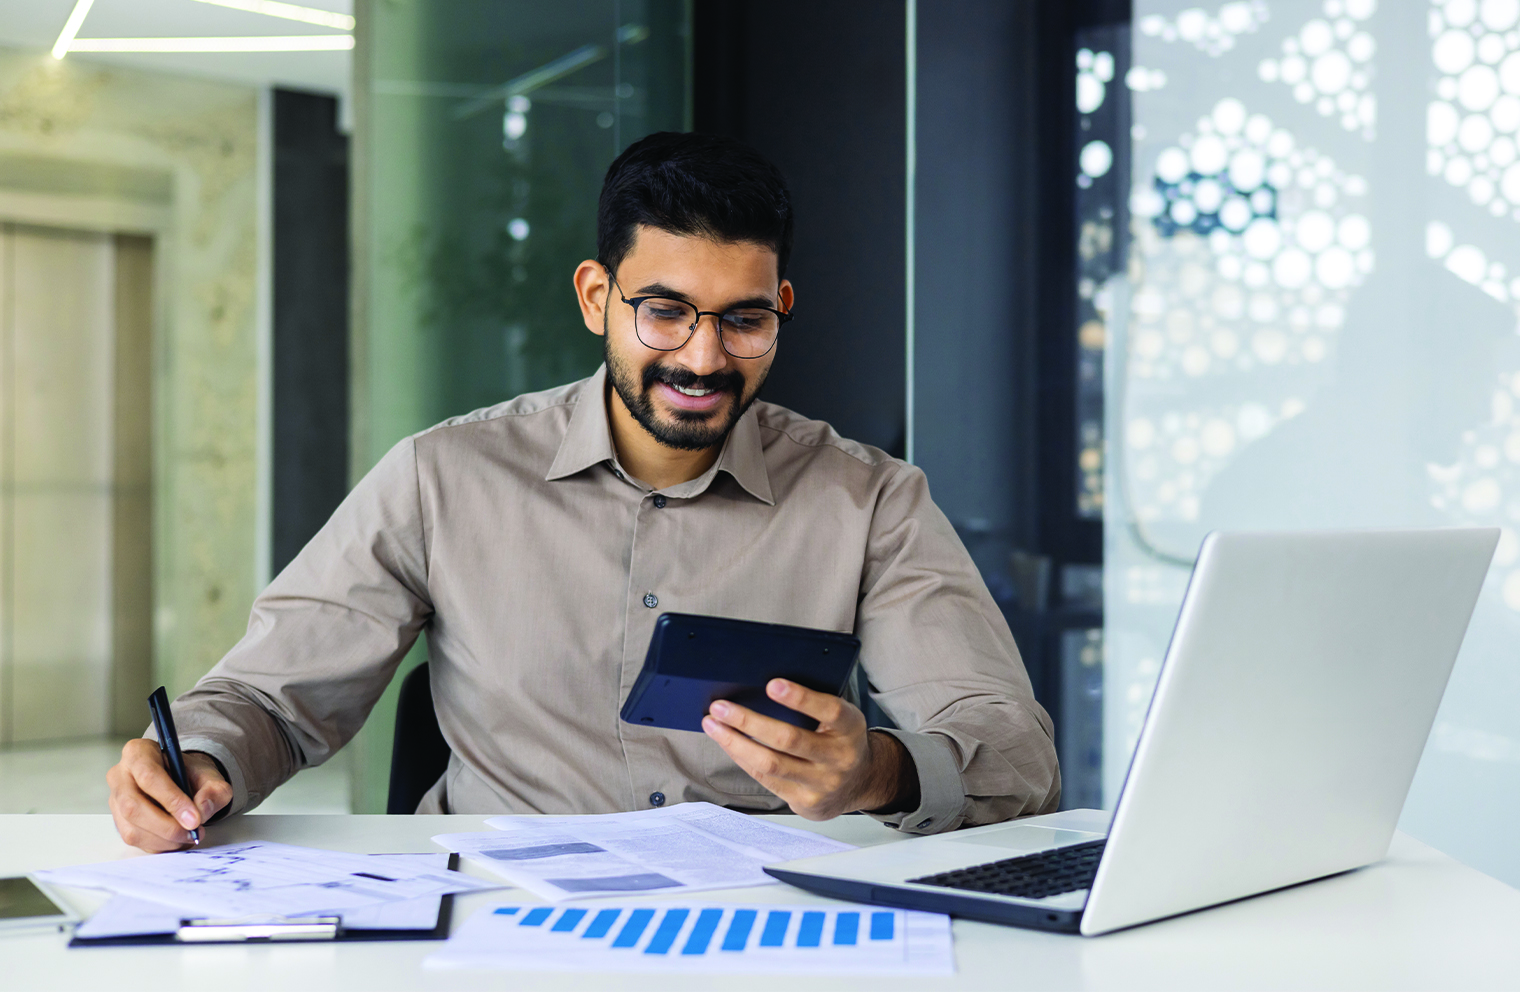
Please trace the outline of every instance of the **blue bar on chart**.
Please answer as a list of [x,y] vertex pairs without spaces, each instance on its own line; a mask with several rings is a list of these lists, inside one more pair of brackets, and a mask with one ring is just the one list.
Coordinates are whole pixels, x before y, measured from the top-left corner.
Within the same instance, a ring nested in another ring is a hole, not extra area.
[[598,912],[581,936],[584,938],[597,939],[604,938],[623,911],[616,909],[605,909]]
[[719,908],[709,908],[701,911],[681,953],[685,955],[700,955],[705,954],[724,911]]
[[757,918],[757,910],[743,909],[735,911],[722,945],[722,951],[744,951],[751,931]]
[[783,946],[784,938],[790,922],[791,912],[774,910],[768,913],[766,922],[759,941],[759,947],[778,947]]
[[796,947],[816,947],[820,946],[826,913],[819,911],[803,912],[796,940]]
[[647,954],[667,954],[691,912],[683,908],[667,910],[654,935],[643,951]]
[[646,902],[612,906],[504,906],[491,908],[471,918],[430,961],[433,967],[492,967],[616,972],[669,970],[741,973],[896,974],[951,974],[955,970],[949,918],[934,914],[857,907],[806,905],[693,906],[669,902]]
[[632,911],[628,920],[612,943],[613,948],[630,948],[636,945],[643,932],[654,915],[654,910],[643,908]]

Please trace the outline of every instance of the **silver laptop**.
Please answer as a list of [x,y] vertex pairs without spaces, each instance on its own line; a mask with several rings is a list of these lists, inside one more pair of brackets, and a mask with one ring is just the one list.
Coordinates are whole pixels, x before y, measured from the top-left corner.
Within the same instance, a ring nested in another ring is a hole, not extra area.
[[1215,533],[1205,538],[1113,818],[1101,810],[1075,810],[767,867],[776,878],[823,895],[1036,928],[1096,935],[1358,868],[1384,858],[1499,536],[1497,528],[1355,532]]

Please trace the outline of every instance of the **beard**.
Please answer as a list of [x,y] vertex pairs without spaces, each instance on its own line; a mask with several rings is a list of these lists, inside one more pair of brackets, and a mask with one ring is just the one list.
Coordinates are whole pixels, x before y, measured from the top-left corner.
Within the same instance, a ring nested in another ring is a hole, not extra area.
[[[604,357],[608,370],[608,377],[621,400],[638,424],[660,444],[678,450],[704,450],[722,442],[757,398],[765,377],[761,375],[748,396],[744,395],[745,379],[739,372],[729,371],[700,377],[686,369],[657,363],[651,364],[638,373],[612,351],[610,334],[603,333]],[[731,395],[726,418],[718,412],[698,412],[675,409],[669,413],[669,420],[662,420],[655,409],[650,390],[658,383],[688,389],[709,389]]]

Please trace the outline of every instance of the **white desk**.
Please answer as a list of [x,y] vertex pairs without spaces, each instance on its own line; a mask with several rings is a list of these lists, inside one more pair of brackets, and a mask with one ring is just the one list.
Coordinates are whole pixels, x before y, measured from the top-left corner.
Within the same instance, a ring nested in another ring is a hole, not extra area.
[[[802,978],[423,971],[419,963],[437,944],[416,942],[266,946],[136,947],[68,950],[62,933],[0,938],[0,986],[7,990],[84,989],[105,992],[191,990],[501,989],[566,991],[583,989],[652,988],[674,992],[711,992],[716,980],[728,992],[749,989],[775,991],[781,981],[799,990],[960,989],[1508,989],[1520,989],[1520,893],[1400,834],[1387,861],[1356,872],[1092,940],[957,920],[954,926],[958,975],[944,979]],[[437,833],[485,829],[479,816],[275,816],[241,817],[212,831],[212,841],[262,839],[370,853],[435,850],[428,838]],[[0,875],[126,856],[107,815],[0,815]],[[865,817],[846,817],[824,824],[779,818],[857,844],[895,842],[899,836]],[[731,891],[735,901],[824,902],[784,885]],[[455,923],[492,900],[537,901],[518,890],[505,890],[458,899]]]

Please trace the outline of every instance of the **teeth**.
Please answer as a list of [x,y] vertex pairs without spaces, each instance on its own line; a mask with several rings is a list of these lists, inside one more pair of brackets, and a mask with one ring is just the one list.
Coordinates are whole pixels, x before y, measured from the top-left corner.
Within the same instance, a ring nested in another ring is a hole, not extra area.
[[696,397],[701,397],[707,395],[714,390],[708,389],[691,389],[674,385],[671,387],[686,395]]

